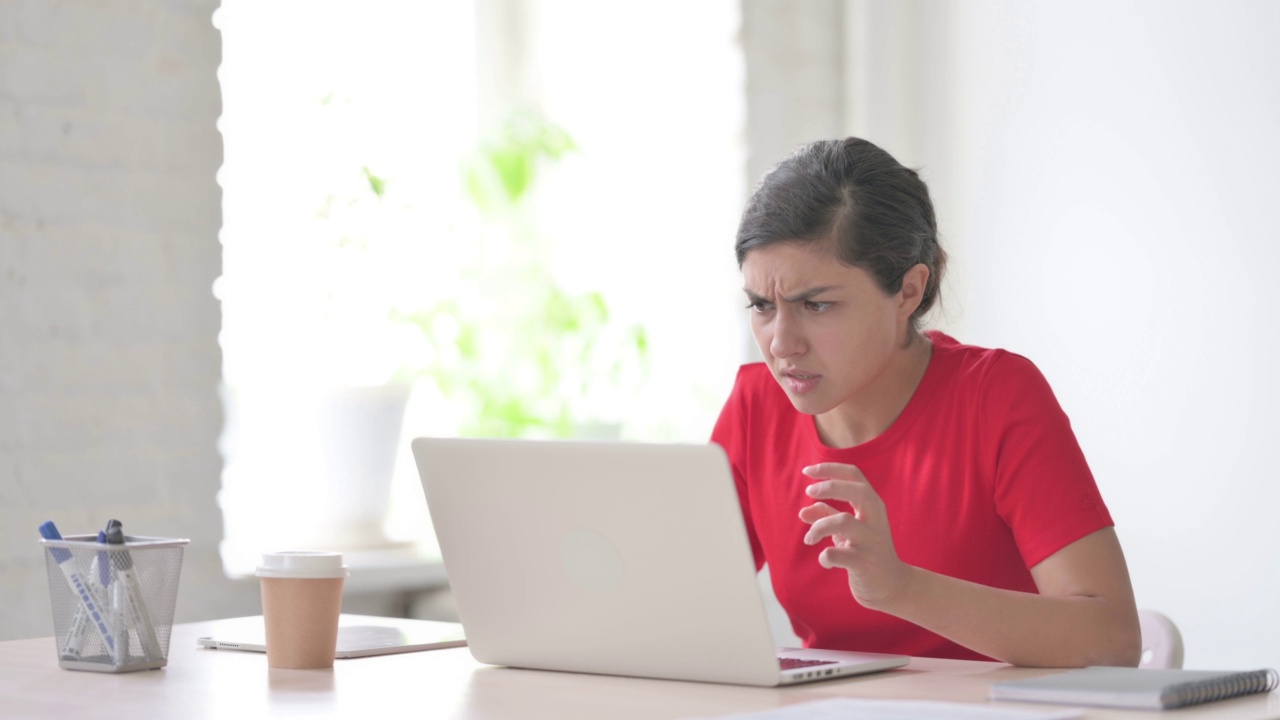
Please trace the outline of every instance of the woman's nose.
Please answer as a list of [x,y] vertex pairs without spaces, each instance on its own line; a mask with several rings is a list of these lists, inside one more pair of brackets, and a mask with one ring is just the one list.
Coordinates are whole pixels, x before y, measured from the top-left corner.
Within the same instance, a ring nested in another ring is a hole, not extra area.
[[790,357],[803,353],[805,349],[805,343],[796,321],[780,308],[775,315],[772,329],[773,331],[769,348],[772,356],[781,358]]

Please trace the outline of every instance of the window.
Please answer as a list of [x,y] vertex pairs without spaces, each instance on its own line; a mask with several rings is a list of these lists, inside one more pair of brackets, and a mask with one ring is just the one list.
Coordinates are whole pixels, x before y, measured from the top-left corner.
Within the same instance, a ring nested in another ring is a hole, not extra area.
[[[581,363],[548,357],[556,383],[585,388],[569,401],[573,435],[606,432],[626,439],[704,441],[740,361],[743,325],[731,243],[744,194],[742,67],[736,2],[632,4],[467,2],[431,3],[256,2],[225,0],[216,20],[223,33],[224,146],[224,273],[216,288],[225,312],[222,340],[228,421],[221,502],[227,529],[223,555],[229,572],[246,572],[267,545],[353,547],[416,544],[430,554],[433,539],[407,441],[416,435],[490,433],[470,420],[496,412],[451,391],[445,368],[458,365],[473,330],[499,336],[497,318],[569,305],[599,318],[600,348],[623,350],[642,333],[644,362],[609,383]],[[571,145],[544,158],[517,214],[494,212],[476,187],[486,156],[513,119],[564,132]],[[468,369],[533,352],[526,344],[469,356]],[[360,433],[384,447],[380,455],[365,455],[350,442]],[[491,375],[493,382],[532,383],[518,371]],[[493,282],[501,272],[518,272],[530,286]],[[350,427],[358,406],[371,413]]]

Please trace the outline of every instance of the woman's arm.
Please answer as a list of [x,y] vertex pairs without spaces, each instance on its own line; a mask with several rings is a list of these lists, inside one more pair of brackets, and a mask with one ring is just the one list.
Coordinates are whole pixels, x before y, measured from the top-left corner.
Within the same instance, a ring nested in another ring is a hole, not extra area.
[[898,593],[879,606],[871,606],[917,624],[983,654],[1016,665],[1048,667],[1072,667],[1090,665],[1136,666],[1142,652],[1136,610],[1124,559],[1114,529],[1106,528],[1075,541],[1031,569],[1040,594],[1002,590],[911,567],[907,568],[906,581]]
[[897,558],[882,502],[857,468],[849,465],[823,464],[804,469],[806,474],[820,480],[808,489],[810,497],[848,505],[852,513],[819,501],[801,511],[801,519],[812,526],[804,540],[811,545],[830,537],[832,544],[818,556],[824,567],[845,569],[853,595],[863,605],[907,620],[980,653],[1011,664],[1046,667],[1075,667],[1089,665],[1137,665],[1142,648],[1133,594],[1122,550],[1112,527],[1100,530],[1073,542],[1030,569],[1040,594],[998,589],[909,566]]

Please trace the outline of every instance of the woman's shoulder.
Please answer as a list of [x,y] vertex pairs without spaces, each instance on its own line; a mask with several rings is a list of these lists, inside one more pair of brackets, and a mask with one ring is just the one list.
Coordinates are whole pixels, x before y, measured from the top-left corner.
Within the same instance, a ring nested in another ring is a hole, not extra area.
[[951,370],[950,374],[954,382],[988,388],[992,386],[1019,386],[1029,382],[1036,384],[1045,384],[1043,375],[1037,366],[1027,357],[1004,348],[992,348],[963,343],[940,331],[933,330],[925,333],[934,345],[934,357]]
[[731,396],[746,400],[771,399],[775,391],[780,391],[767,364],[763,362],[744,363],[739,367]]
[[729,448],[738,447],[749,436],[755,436],[779,425],[793,420],[795,411],[766,364],[761,361],[740,365],[732,390],[723,407],[712,438]]
[[727,405],[746,416],[761,414],[772,416],[790,414],[786,411],[794,409],[786,394],[776,380],[767,364],[762,362],[745,363],[739,367]]
[[739,384],[754,385],[762,384],[763,382],[772,380],[772,374],[766,363],[758,361],[743,364],[739,367],[737,375],[737,381]]

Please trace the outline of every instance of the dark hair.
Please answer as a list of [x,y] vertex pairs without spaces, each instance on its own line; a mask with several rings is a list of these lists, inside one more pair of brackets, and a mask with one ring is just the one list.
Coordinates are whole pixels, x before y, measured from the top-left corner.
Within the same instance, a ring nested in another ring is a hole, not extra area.
[[741,218],[735,246],[739,268],[750,250],[781,242],[834,242],[835,255],[842,263],[864,269],[872,275],[885,293],[898,293],[907,269],[923,263],[930,271],[920,304],[911,317],[914,324],[935,304],[948,257],[938,243],[936,218],[927,187],[914,170],[905,167],[881,148],[865,140],[853,137],[840,140],[822,140],[802,147],[767,173],[748,201]]

